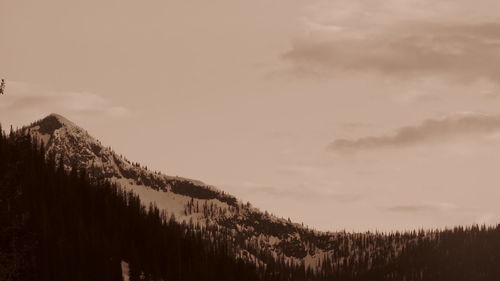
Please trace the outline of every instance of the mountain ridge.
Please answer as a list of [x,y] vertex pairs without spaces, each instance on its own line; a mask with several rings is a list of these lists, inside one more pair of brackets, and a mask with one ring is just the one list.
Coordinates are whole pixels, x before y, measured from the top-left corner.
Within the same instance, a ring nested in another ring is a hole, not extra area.
[[[104,183],[122,193],[135,196],[139,211],[153,210],[165,220],[180,222],[187,229],[214,230],[230,243],[232,256],[256,267],[280,274],[280,269],[288,273],[278,276],[279,280],[314,280],[389,281],[412,280],[416,281],[473,280],[494,281],[500,274],[495,263],[499,259],[500,239],[500,227],[472,226],[467,227],[459,226],[452,229],[382,233],[318,232],[261,211],[217,189],[189,179],[168,176],[153,172],[116,154],[110,147],[105,147],[81,128],[54,115],[50,115],[7,136],[1,135],[0,153],[5,148],[12,147],[12,151],[4,150],[11,160],[20,155],[16,148],[26,145],[36,152],[36,157],[28,157],[28,162],[37,157],[43,162],[44,156],[50,172],[75,179],[79,175],[88,175],[91,182]],[[48,194],[48,198],[57,198],[64,207],[72,204],[60,194],[65,192],[64,185],[59,184],[62,189],[55,193]],[[149,233],[147,226],[132,230],[133,234]],[[31,174],[21,169],[16,171],[22,179]],[[298,275],[292,277],[287,269],[297,269]],[[33,141],[44,143],[45,149],[33,145]],[[78,201],[86,208],[88,202],[83,198]],[[106,224],[106,228],[114,228],[112,224]],[[228,197],[235,201],[225,202]],[[8,174],[3,180],[10,180]],[[55,183],[48,183],[47,188]],[[151,249],[144,254],[152,253]]]
[[305,227],[300,224],[276,217],[260,210],[215,187],[197,180],[181,177],[165,175],[161,173],[148,170],[139,164],[131,162],[127,159],[113,151],[110,147],[105,147],[85,130],[61,115],[53,113],[21,129],[28,132],[37,139],[44,144],[47,156],[53,154],[57,159],[62,161],[67,170],[75,169],[85,169],[91,176],[109,179],[119,184],[126,189],[135,192],[146,203],[152,203],[165,210],[172,213],[181,221],[191,221],[207,225],[215,225],[229,229],[236,235],[246,236],[237,238],[256,245],[262,246],[274,252],[277,257],[281,255],[295,262],[301,262],[304,258],[309,257],[310,264],[315,263],[322,255],[321,251],[313,250],[302,242],[302,235],[328,235]]
[[[145,181],[146,185],[159,189],[165,186],[165,183],[158,181],[165,180],[180,182],[189,182],[201,188],[217,193],[226,195],[221,199],[234,204],[236,200],[215,187],[193,179],[175,176],[169,176],[156,172],[150,171],[146,168],[138,164],[134,164],[115,152],[109,147],[104,147],[101,142],[93,137],[85,130],[59,114],[52,113],[46,117],[33,123],[30,126],[23,128],[39,139],[43,141],[47,149],[47,154],[52,152],[58,155],[64,157],[63,161],[68,169],[72,167],[81,168],[90,168],[90,172],[103,168],[105,169],[104,176],[109,177],[125,178],[129,179],[134,178]],[[181,193],[184,192],[175,186],[168,186],[174,192]],[[209,194],[205,194],[204,197],[209,197]],[[77,158],[69,159],[74,156]]]
[[[189,178],[174,177],[151,171],[137,163],[132,162],[102,144],[85,130],[59,114],[51,114],[21,129],[45,144],[46,157],[52,156],[61,162],[67,170],[75,169],[83,169],[92,177],[106,179],[118,184],[125,190],[137,194],[145,206],[152,204],[174,216],[177,221],[225,229],[240,246],[240,254],[259,263],[259,255],[270,253],[274,258],[301,265],[314,270],[326,262],[332,266],[345,264],[346,260],[359,260],[368,259],[368,263],[373,262],[370,254],[385,251],[389,257],[399,256],[405,246],[412,244],[420,238],[416,233],[401,235],[405,239],[399,239],[399,233],[395,233],[389,240],[380,233],[321,232],[291,221],[271,215],[266,211],[262,211],[213,186]],[[384,241],[366,246],[363,241],[377,240]]]

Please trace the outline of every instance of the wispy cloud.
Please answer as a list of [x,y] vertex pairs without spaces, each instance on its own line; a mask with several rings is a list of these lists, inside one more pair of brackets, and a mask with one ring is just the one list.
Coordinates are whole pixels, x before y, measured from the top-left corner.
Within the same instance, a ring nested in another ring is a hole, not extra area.
[[403,127],[397,130],[393,135],[387,136],[371,136],[354,139],[337,139],[328,146],[332,151],[346,151],[344,152],[363,150],[372,150],[384,148],[404,147],[423,143],[434,142],[447,139],[471,135],[478,135],[491,133],[500,129],[500,115],[487,115],[467,113],[453,115],[440,119],[427,119],[419,125]]
[[[439,75],[464,80],[489,79],[500,84],[500,51],[500,21],[490,13],[491,6],[459,0],[454,2],[442,0],[432,1],[394,0],[384,1],[362,1],[358,0],[342,1],[324,5],[305,21],[312,33],[294,41],[290,49],[281,57],[291,63],[295,69],[301,72],[327,75],[335,71],[344,71],[371,72],[393,76],[417,77],[423,75]],[[484,4],[499,5],[489,0],[479,0]]]
[[452,211],[457,210],[457,206],[453,204],[444,202],[439,203],[431,202],[426,203],[408,204],[402,205],[398,205],[386,208],[387,211],[398,213],[439,213]]
[[40,116],[53,112],[70,115],[86,116],[99,115],[103,115],[111,117],[120,117],[128,114],[128,109],[120,105],[115,104],[111,101],[97,94],[86,92],[57,92],[40,89],[21,82],[8,82],[8,94],[2,96],[0,107],[3,112],[20,113],[35,113]]
[[332,202],[343,203],[351,203],[359,200],[363,198],[361,194],[353,192],[337,191],[327,188],[318,188],[318,184],[301,184],[291,185],[284,187],[279,187],[271,185],[267,185],[247,182],[248,183],[239,184],[240,187],[244,188],[245,192],[254,194],[259,193],[268,196],[278,198],[285,198],[299,201],[307,199],[313,200],[324,199],[331,200]]
[[284,59],[293,63],[295,67],[312,72],[327,73],[333,70],[352,71],[368,71],[394,76],[432,75],[437,74],[454,78],[472,80],[486,78],[500,83],[500,55],[498,51],[500,47],[500,23],[489,23],[469,25],[447,25],[435,23],[418,24],[412,23],[388,31],[375,37],[310,40],[301,39],[294,42],[291,49],[283,55]]

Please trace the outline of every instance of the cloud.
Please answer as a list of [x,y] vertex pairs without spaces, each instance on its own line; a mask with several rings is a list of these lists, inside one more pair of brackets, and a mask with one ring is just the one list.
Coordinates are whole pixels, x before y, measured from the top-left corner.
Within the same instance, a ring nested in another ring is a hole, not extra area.
[[96,94],[87,92],[54,92],[36,88],[25,83],[17,82],[8,82],[9,90],[7,94],[2,97],[2,102],[0,106],[3,112],[22,113],[37,113],[40,117],[51,112],[57,112],[63,114],[84,116],[99,115],[104,115],[112,117],[120,117],[128,114],[128,109],[122,106],[114,104],[109,100]]
[[[392,76],[411,77],[440,75],[462,80],[490,79],[500,84],[500,21],[490,13],[491,6],[478,7],[480,3],[472,4],[466,1],[415,1],[409,0],[387,1],[340,1],[336,4],[324,6],[304,21],[311,33],[294,41],[290,49],[282,55],[283,59],[291,63],[294,69],[302,73],[332,74],[336,71],[371,72]],[[487,0],[479,0],[495,6],[499,5]]]
[[335,191],[331,189],[331,185],[326,188],[328,189],[318,189],[318,184],[307,183],[305,184],[298,184],[279,187],[270,185],[266,185],[255,183],[247,182],[237,185],[241,188],[243,188],[244,192],[254,194],[259,193],[269,197],[281,198],[285,198],[299,201],[306,200],[312,200],[325,199],[340,203],[350,203],[358,201],[364,197],[361,194],[352,192]]
[[311,72],[328,72],[332,70],[355,71],[369,71],[394,76],[432,75],[438,74],[460,79],[474,80],[484,78],[499,82],[500,64],[500,23],[489,23],[478,25],[449,26],[438,24],[409,24],[373,38],[321,40],[317,41],[299,40],[293,43],[292,49],[282,55],[284,59],[293,63],[295,67]]
[[429,212],[434,213],[441,213],[456,210],[457,206],[453,204],[444,202],[445,203],[436,203],[420,203],[416,204],[398,205],[386,208],[386,210],[391,212],[400,213],[425,213]]
[[500,115],[485,115],[469,113],[462,113],[453,115],[440,119],[428,119],[416,126],[410,126],[399,128],[392,136],[372,136],[355,139],[337,139],[328,146],[333,151],[349,152],[363,150],[372,150],[386,148],[406,147],[423,143],[433,142],[471,135],[482,135],[495,132],[500,129]]

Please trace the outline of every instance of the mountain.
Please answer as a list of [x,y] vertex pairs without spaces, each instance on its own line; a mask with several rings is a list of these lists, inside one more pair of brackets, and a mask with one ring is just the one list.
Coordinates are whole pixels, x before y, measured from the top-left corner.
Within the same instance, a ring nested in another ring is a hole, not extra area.
[[[84,168],[91,177],[107,179],[118,184],[124,189],[138,195],[144,205],[153,204],[162,210],[174,215],[177,221],[225,229],[239,245],[241,255],[258,263],[266,259],[267,254],[275,258],[296,264],[303,264],[306,268],[317,269],[325,262],[334,266],[345,264],[348,259],[357,260],[368,259],[367,263],[372,264],[372,253],[389,257],[397,257],[406,246],[418,240],[417,234],[394,235],[388,239],[381,234],[365,233],[319,232],[259,210],[248,203],[245,204],[233,196],[227,194],[217,188],[192,179],[168,176],[161,173],[148,170],[145,166],[130,161],[102,144],[85,130],[59,114],[52,114],[21,129],[44,143],[47,157],[54,157],[57,161],[61,160],[67,170]],[[381,242],[370,244],[365,242],[375,240]]]
[[137,163],[133,163],[115,152],[109,147],[105,147],[85,130],[59,114],[51,114],[46,117],[33,123],[21,130],[29,133],[45,145],[46,157],[50,155],[62,161],[67,170],[75,169],[85,169],[92,177],[108,179],[117,183],[125,189],[133,192],[139,196],[142,202],[147,205],[153,203],[160,209],[174,215],[178,221],[192,222],[204,225],[216,226],[224,228],[231,232],[235,240],[239,241],[242,248],[242,254],[255,258],[257,251],[265,250],[270,252],[276,257],[281,257],[297,263],[304,261],[306,265],[316,266],[323,258],[328,251],[328,240],[335,240],[334,235],[314,231],[284,219],[278,218],[244,203],[216,188],[196,180],[186,178],[169,176],[157,172],[151,171]]
[[[315,269],[327,259],[333,264],[340,264],[348,257],[361,258],[368,251],[378,252],[380,247],[384,247],[384,251],[389,252],[394,256],[401,252],[403,245],[403,239],[367,248],[360,243],[351,242],[380,236],[373,234],[326,233],[313,230],[287,220],[273,216],[235,198],[214,187],[195,180],[179,177],[174,177],[151,171],[137,163],[133,163],[102,144],[85,130],[59,114],[51,114],[22,129],[44,143],[47,157],[51,155],[62,162],[68,171],[73,168],[84,169],[93,177],[107,179],[117,183],[125,189],[138,195],[145,205],[154,204],[160,209],[174,215],[177,221],[192,222],[196,224],[221,227],[227,230],[241,247],[241,255],[260,261],[262,255],[270,253],[274,257]],[[416,238],[408,236],[408,241]]]
[[[500,279],[500,227],[472,226],[459,226],[452,229],[385,233],[328,233],[315,231],[261,211],[212,186],[191,179],[169,176],[154,172],[115,153],[111,148],[103,146],[83,129],[61,116],[52,114],[6,136],[0,133],[0,279],[15,280],[39,280],[28,275],[34,271],[48,277],[42,280],[121,280],[118,268],[121,262],[123,275],[128,262],[131,280],[224,280],[311,281],[491,281]],[[11,278],[18,268],[24,269],[18,274],[29,274],[22,278]]]
[[87,174],[75,169],[68,172],[51,157],[46,159],[41,146],[35,145],[32,138],[27,134],[12,133],[7,137],[0,132],[0,280],[4,281],[89,281],[151,281],[168,280],[191,281],[282,281],[277,278],[263,278],[278,272],[271,266],[257,268],[254,262],[238,257],[237,248],[223,231],[187,224],[179,224],[165,213],[152,206],[145,208],[137,196],[108,181],[89,178]]
[[[57,159],[61,159],[68,170],[74,167],[78,169],[85,168],[92,176],[115,180],[126,187],[138,192],[162,191],[166,194],[182,195],[186,197],[207,200],[215,200],[229,206],[237,206],[237,200],[232,196],[227,195],[213,187],[198,181],[179,177],[172,177],[153,172],[137,164],[132,163],[125,158],[117,154],[110,147],[105,147],[96,139],[89,135],[86,131],[62,116],[57,114],[50,115],[22,129],[27,131],[45,144],[47,156],[53,153]],[[172,202],[176,202],[184,206],[186,198],[176,197],[166,201],[169,205],[164,207],[172,208]],[[156,204],[161,204],[164,200],[157,200]],[[149,198],[143,198],[150,202]]]

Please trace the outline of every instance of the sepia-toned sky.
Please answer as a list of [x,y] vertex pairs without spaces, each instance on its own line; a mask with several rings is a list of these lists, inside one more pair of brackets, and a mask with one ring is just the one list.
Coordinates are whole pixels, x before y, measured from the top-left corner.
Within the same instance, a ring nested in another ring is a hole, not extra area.
[[304,1],[294,0],[134,1],[0,0],[0,76],[7,80],[6,95],[0,97],[0,120],[3,126],[20,126],[53,112],[64,115],[128,158],[169,174],[195,178],[217,186],[260,208],[322,230],[385,230],[444,227],[460,224],[500,222],[500,53],[500,2],[491,0],[368,0]]

